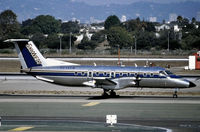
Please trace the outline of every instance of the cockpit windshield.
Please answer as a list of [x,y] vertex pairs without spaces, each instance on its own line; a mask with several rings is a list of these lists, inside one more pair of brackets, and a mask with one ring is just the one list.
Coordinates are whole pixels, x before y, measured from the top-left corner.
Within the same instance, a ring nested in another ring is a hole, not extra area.
[[160,71],[159,73],[163,76],[167,76],[167,73],[164,71]]
[[159,73],[165,76],[173,75],[173,73],[167,70],[165,71],[160,71]]
[[173,75],[173,73],[167,70],[165,72],[169,75]]

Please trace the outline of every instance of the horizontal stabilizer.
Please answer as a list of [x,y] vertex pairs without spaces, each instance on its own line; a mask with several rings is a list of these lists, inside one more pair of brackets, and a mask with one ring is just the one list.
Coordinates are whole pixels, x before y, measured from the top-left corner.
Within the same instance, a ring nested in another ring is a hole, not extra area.
[[46,65],[44,66],[61,66],[65,65],[69,66],[80,65],[78,64],[67,62],[61,61],[53,59],[51,59],[47,58],[46,61]]

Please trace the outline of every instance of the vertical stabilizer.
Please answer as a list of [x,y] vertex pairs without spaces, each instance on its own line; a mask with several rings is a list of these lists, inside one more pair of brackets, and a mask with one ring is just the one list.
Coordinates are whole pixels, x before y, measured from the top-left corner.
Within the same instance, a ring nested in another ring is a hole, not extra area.
[[46,65],[46,60],[39,51],[33,42],[28,40],[29,39],[10,39],[3,42],[11,42],[15,44],[15,47],[17,51],[18,55],[19,58],[23,69],[28,68],[29,68],[37,66],[42,66]]

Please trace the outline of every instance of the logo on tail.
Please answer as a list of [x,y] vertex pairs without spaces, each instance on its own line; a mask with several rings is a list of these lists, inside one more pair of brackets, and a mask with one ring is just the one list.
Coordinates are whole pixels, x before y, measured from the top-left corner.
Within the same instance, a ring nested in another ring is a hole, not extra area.
[[29,42],[26,46],[27,50],[28,49],[35,61],[38,65],[42,64],[42,63],[36,53],[33,49],[31,44]]

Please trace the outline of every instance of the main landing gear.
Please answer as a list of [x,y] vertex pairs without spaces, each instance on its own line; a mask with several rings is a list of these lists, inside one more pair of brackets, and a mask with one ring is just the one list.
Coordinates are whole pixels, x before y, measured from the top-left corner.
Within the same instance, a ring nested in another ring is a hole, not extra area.
[[119,94],[118,96],[114,90],[108,90],[104,89],[104,91],[102,95],[104,97],[109,97],[114,98],[119,97]]

